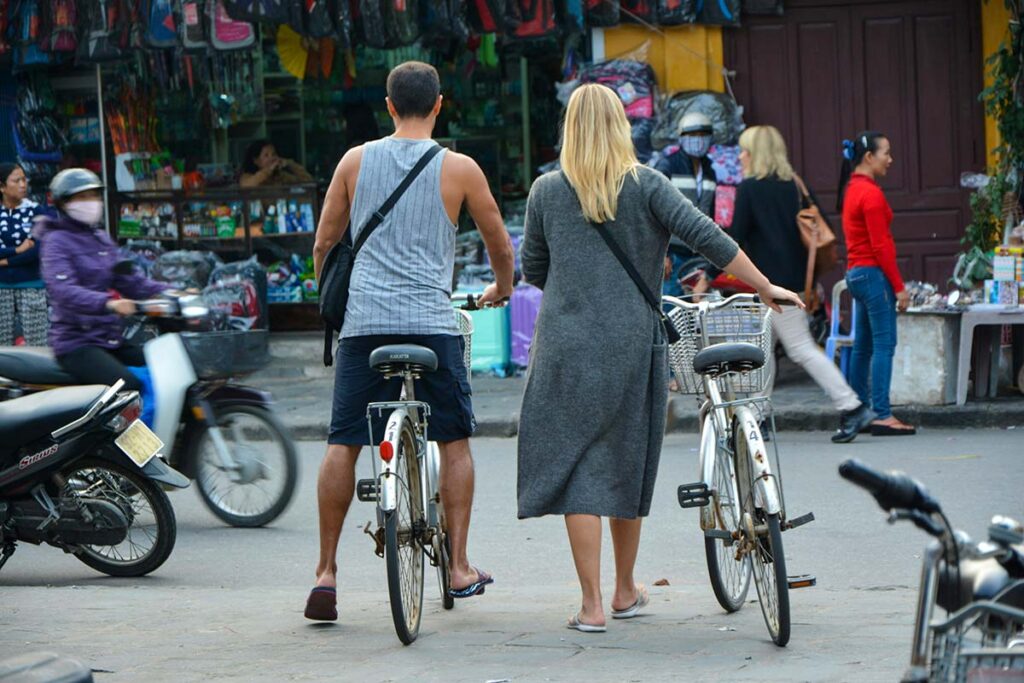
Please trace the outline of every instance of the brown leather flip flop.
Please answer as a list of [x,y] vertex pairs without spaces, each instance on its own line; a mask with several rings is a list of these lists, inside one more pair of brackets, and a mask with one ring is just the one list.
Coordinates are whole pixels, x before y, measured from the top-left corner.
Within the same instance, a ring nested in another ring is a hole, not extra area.
[[316,587],[311,592],[307,600],[304,616],[308,619],[318,621],[336,621],[338,617],[336,605],[337,604],[336,589],[329,587]]

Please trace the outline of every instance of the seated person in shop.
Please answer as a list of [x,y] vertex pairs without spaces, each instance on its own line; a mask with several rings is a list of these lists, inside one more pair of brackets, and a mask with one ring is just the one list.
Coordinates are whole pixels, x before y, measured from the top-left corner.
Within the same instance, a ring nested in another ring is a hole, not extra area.
[[247,148],[238,185],[244,188],[249,188],[270,185],[284,185],[313,182],[313,178],[301,165],[292,160],[283,158],[279,156],[274,145],[265,139],[253,143]]
[[[678,128],[678,143],[667,147],[653,157],[649,164],[669,178],[674,186],[699,210],[710,218],[714,219],[717,178],[707,154],[713,140],[713,128],[711,120],[703,113],[691,112],[683,115]],[[692,268],[691,262],[695,255],[680,239],[673,237],[670,242],[665,271],[672,273],[666,279],[663,294],[678,297],[682,292],[678,280]],[[704,291],[708,285],[704,278],[694,291]],[[715,272],[707,274],[712,278],[716,276]],[[709,270],[714,268],[708,264]]]

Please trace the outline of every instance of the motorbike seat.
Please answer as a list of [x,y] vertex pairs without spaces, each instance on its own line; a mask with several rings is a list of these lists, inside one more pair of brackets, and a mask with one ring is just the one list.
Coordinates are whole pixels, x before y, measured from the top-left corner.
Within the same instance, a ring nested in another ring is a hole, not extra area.
[[745,372],[757,369],[763,366],[765,362],[764,352],[757,346],[747,343],[735,343],[731,342],[710,345],[698,352],[693,359],[693,366],[695,373],[712,376],[732,372]]
[[410,344],[380,346],[372,352],[369,359],[369,364],[371,368],[387,373],[396,368],[401,368],[405,367],[420,372],[427,371],[432,372],[438,369],[438,359],[434,351],[426,347]]
[[104,385],[86,385],[60,388],[41,392],[27,396],[0,402],[0,453],[12,453],[22,446],[29,444],[46,436],[55,430],[77,419],[86,413],[90,406],[108,389]]
[[0,377],[4,377],[14,381],[32,384],[65,386],[79,384],[78,380],[63,370],[49,351],[45,349],[8,349],[0,350]]

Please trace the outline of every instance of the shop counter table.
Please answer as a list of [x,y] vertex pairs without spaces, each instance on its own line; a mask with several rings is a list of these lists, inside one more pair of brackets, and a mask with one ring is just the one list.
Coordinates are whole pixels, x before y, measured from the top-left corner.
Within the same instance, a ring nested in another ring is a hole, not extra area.
[[[975,304],[964,309],[961,315],[960,325],[956,401],[957,405],[965,404],[967,397],[969,373],[972,366],[973,337],[976,328],[983,328],[974,366],[975,370],[975,396],[995,396],[998,380],[1000,334],[984,327],[1009,325],[1018,326],[1024,325],[1024,307],[1011,307]],[[1023,336],[1018,330],[1014,337],[1014,372],[1019,361]]]

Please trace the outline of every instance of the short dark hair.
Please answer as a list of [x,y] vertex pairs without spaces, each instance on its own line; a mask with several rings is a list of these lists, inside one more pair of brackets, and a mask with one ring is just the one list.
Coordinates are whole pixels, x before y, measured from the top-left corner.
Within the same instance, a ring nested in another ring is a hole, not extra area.
[[843,157],[839,185],[837,192],[837,211],[842,213],[846,187],[855,168],[861,163],[868,152],[877,153],[880,147],[880,140],[889,138],[883,133],[871,130],[866,130],[858,133],[853,140],[843,140]]
[[440,91],[440,82],[437,70],[431,65],[416,61],[410,61],[401,64],[390,71],[386,82],[387,95],[400,118],[427,118],[435,107]]
[[10,175],[16,170],[22,167],[16,163],[4,162],[6,163],[0,163],[0,186],[5,186]]

